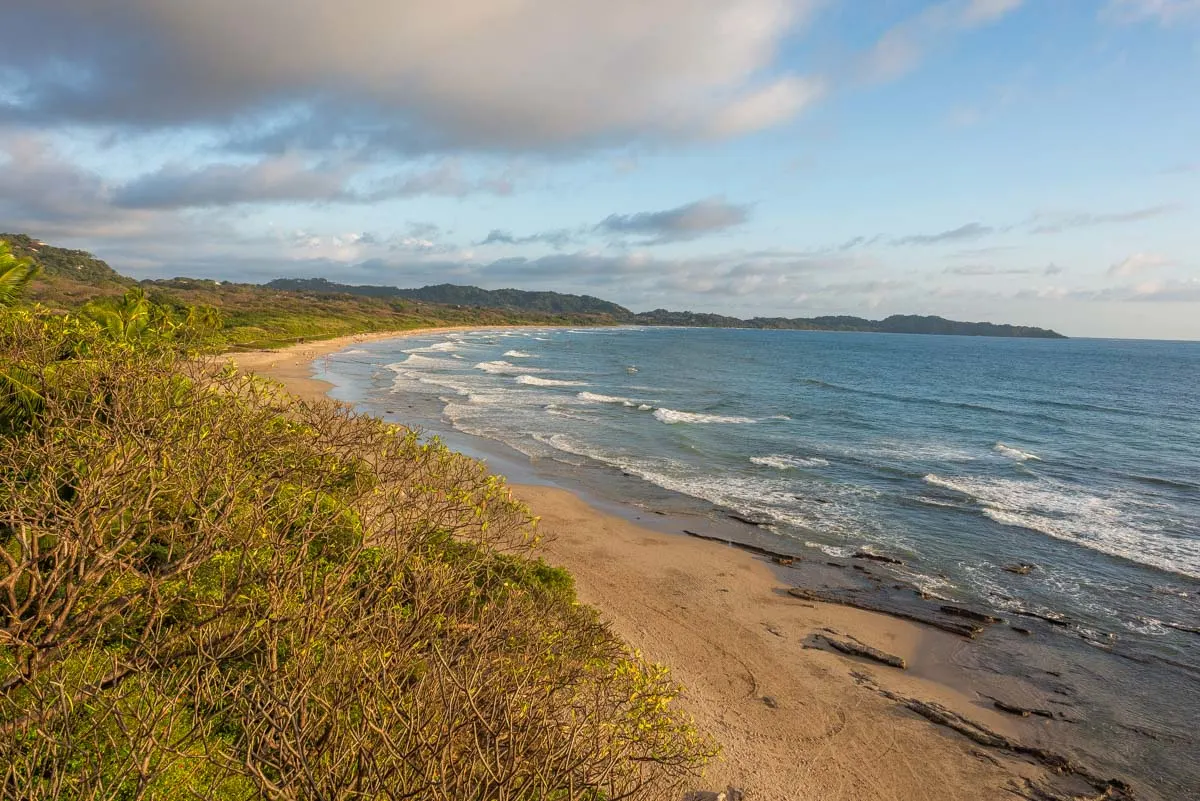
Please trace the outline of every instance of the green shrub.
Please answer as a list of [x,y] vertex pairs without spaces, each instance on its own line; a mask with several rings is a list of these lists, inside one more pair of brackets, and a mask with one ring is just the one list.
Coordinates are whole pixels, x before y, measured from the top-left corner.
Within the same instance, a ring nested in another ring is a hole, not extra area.
[[270,384],[202,359],[183,358],[188,348],[156,319],[133,338],[89,319],[0,310],[0,797],[17,799],[605,799],[670,797],[711,750],[673,703],[677,690],[665,672],[624,647],[593,611],[576,603],[570,575],[535,558],[538,535],[529,512],[480,464],[399,428],[329,403],[302,403]]

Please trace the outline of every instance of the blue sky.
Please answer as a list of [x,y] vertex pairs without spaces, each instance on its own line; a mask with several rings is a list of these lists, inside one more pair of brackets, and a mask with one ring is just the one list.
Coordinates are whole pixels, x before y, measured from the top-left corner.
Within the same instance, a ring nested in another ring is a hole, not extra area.
[[95,251],[125,273],[141,277],[183,275],[254,281],[289,275],[407,286],[447,282],[591,293],[639,310],[660,307],[752,315],[916,313],[1047,326],[1075,335],[1200,339],[1200,0],[655,0],[216,0],[188,5],[142,0],[45,0],[5,12],[6,29],[20,32],[0,53],[0,228]]

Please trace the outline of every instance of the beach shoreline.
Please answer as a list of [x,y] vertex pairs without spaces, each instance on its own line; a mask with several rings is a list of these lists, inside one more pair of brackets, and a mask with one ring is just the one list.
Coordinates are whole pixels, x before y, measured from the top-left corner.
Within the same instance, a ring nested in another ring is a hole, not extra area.
[[[686,690],[681,703],[722,747],[722,755],[710,768],[703,783],[708,788],[740,787],[749,799],[978,799],[1019,797],[1028,780],[1042,781],[1045,767],[1002,749],[988,748],[924,717],[896,699],[913,699],[937,705],[1013,741],[1039,743],[1044,739],[1044,721],[1005,714],[971,685],[970,677],[952,667],[969,642],[952,634],[879,612],[803,600],[787,595],[788,586],[803,583],[799,571],[789,582],[788,569],[740,548],[652,528],[594,508],[576,494],[558,487],[516,484],[513,492],[531,507],[549,541],[544,557],[574,574],[580,600],[595,607],[624,639],[653,660],[667,664]],[[362,342],[481,328],[466,326],[350,336],[280,349],[229,354],[241,369],[275,379],[296,396],[312,400],[326,397],[333,385],[312,376],[316,359]],[[830,641],[861,644],[906,661],[908,671],[835,651]]]

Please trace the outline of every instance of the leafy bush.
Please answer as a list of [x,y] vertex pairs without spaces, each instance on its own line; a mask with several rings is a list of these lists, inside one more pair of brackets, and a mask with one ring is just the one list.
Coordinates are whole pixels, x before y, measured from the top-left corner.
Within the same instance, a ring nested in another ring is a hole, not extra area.
[[589,608],[576,604],[569,574],[533,559],[539,536],[528,511],[480,464],[405,430],[327,402],[301,403],[273,385],[205,359],[182,359],[178,343],[153,322],[138,337],[114,336],[110,325],[11,308],[0,312],[0,797],[18,799],[606,799],[671,797],[710,750],[673,702],[677,690],[665,672],[626,648]]

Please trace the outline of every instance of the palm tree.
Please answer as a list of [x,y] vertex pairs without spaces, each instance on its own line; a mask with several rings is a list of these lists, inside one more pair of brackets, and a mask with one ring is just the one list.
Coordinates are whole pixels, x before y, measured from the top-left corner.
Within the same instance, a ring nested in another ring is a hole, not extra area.
[[7,242],[0,241],[0,306],[10,306],[15,305],[19,297],[27,286],[40,271],[40,267],[29,260],[16,257]]
[[202,304],[189,308],[185,323],[190,329],[207,333],[220,330],[223,325],[223,319],[219,311],[213,306]]
[[121,342],[134,342],[141,339],[151,325],[152,306],[141,287],[136,287],[127,291],[121,300],[112,305],[92,305],[84,311],[104,328],[112,339]]

